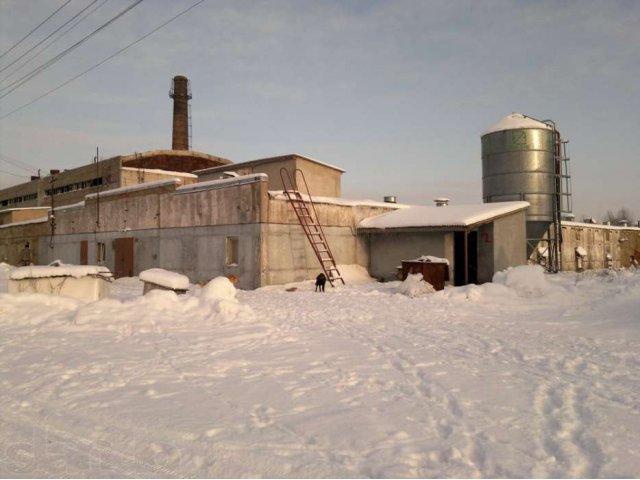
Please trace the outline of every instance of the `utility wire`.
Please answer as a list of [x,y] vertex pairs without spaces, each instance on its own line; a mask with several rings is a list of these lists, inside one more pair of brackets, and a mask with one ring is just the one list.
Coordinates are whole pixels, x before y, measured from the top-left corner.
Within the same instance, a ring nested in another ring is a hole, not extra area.
[[4,154],[0,154],[0,161],[13,166],[30,173],[34,171],[38,170],[37,167],[11,157]]
[[108,0],[102,0],[102,2],[87,13],[72,25],[66,30],[59,35],[50,42],[43,48],[38,52],[37,52],[24,62],[8,74],[5,78],[1,80],[3,82],[7,80],[41,54],[56,42],[79,24],[85,19],[96,11],[104,5]]
[[0,173],[6,174],[17,177],[22,178],[29,178],[29,176],[25,175],[20,175],[9,172],[4,170],[0,170]]
[[103,60],[68,80],[54,88],[37,97],[31,101],[19,107],[0,117],[0,119],[4,119],[17,112],[31,105],[39,100],[60,89],[89,72],[100,66],[129,48],[138,43],[191,10],[206,0],[199,0],[190,7],[184,10],[157,27],[133,42],[129,44]]
[[29,81],[43,71],[60,60],[69,53],[78,47],[86,41],[114,22],[139,4],[144,0],[136,0],[133,4],[126,8],[108,21],[76,43],[59,54],[22,77],[21,78],[2,88],[0,90],[9,90],[0,95],[0,99],[5,97]]
[[91,3],[71,18],[66,22],[51,33],[43,39],[21,55],[15,59],[10,63],[1,69],[0,70],[0,74],[6,70],[13,65],[19,61],[35,49],[50,38],[67,25],[79,16],[93,5],[100,0],[93,0],[93,2]]
[[16,47],[32,34],[45,23],[50,19],[63,8],[68,4],[69,4],[71,0],[67,0],[63,5],[56,10],[48,17],[32,30],[29,33],[3,53],[0,55],[0,59],[2,58]]

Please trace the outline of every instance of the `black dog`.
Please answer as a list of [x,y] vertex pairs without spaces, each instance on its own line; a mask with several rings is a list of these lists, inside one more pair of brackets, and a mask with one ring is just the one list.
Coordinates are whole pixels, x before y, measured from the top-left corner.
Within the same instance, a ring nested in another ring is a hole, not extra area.
[[316,278],[315,289],[316,293],[318,291],[324,292],[325,290],[326,277],[324,273],[320,273]]

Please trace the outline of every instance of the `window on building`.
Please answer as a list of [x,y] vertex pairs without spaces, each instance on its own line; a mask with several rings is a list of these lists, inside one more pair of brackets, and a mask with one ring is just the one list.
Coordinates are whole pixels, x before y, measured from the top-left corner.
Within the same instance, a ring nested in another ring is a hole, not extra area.
[[575,240],[580,241],[582,236],[582,229],[576,229],[575,232]]
[[226,237],[226,254],[225,265],[230,266],[238,264],[239,260],[239,237]]
[[96,247],[96,262],[100,265],[104,264],[106,261],[106,247],[105,243],[99,242],[97,242]]

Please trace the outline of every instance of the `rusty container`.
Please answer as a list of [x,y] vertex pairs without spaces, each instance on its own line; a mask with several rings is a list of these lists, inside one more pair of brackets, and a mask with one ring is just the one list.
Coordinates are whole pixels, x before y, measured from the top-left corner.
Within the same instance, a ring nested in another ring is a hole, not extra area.
[[404,281],[409,274],[421,273],[424,280],[433,286],[435,290],[444,290],[445,282],[449,280],[449,264],[442,262],[433,262],[414,260],[409,261],[402,261],[402,275],[401,279]]

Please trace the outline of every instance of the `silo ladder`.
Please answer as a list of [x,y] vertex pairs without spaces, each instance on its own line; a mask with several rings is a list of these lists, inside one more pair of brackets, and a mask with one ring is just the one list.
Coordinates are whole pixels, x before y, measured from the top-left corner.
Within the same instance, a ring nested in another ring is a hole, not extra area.
[[[306,236],[309,241],[322,269],[333,288],[335,281],[341,281],[344,286],[345,283],[340,274],[322,228],[318,220],[318,216],[305,178],[303,172],[299,169],[294,170],[295,183],[288,170],[283,167],[280,171],[284,191],[283,191],[293,208]],[[301,178],[305,190],[305,194],[308,200],[304,199],[302,193],[297,189],[298,178]]]

